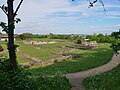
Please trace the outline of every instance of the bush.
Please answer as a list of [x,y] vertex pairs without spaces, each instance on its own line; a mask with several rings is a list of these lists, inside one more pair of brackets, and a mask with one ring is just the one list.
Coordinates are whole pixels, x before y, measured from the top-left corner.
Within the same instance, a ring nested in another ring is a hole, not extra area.
[[37,83],[38,87],[40,84],[40,88],[39,86],[37,90],[70,90],[71,88],[71,84],[70,84],[68,79],[64,76],[59,74],[55,74],[57,75],[40,75],[35,79],[38,81],[35,81],[39,83]]
[[111,47],[117,54],[120,49],[120,43],[112,43]]
[[0,89],[3,90],[34,90],[33,79],[32,81],[30,77],[29,79],[30,73],[27,72],[23,69],[19,67],[13,69],[13,67],[9,64],[9,60],[1,59],[0,62]]
[[9,64],[9,60],[4,59],[0,59],[0,90],[70,90],[71,86],[68,80],[67,78],[66,80],[66,77],[60,74],[50,75],[52,76],[48,75],[34,75],[29,72],[27,71],[29,70],[26,70],[20,67],[14,68]]

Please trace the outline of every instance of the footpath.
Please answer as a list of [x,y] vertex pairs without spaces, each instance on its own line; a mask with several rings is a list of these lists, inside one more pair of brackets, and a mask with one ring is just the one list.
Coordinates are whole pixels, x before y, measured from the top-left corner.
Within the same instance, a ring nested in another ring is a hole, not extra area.
[[66,74],[66,76],[70,81],[70,82],[72,85],[72,89],[70,90],[84,90],[84,88],[83,83],[82,83],[84,79],[90,76],[92,76],[100,74],[111,70],[116,67],[120,64],[120,52],[117,56],[115,55],[114,54],[111,60],[111,61],[104,65],[91,69],[84,71],[73,73]]

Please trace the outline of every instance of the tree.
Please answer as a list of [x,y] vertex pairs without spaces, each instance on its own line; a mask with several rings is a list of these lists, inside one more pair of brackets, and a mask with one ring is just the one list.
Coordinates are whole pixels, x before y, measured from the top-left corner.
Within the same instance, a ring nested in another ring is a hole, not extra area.
[[111,36],[115,37],[116,39],[120,39],[120,28],[118,32],[112,32]]
[[0,23],[1,28],[2,26],[3,31],[5,31],[8,35],[8,46],[9,56],[10,62],[13,67],[16,67],[17,66],[16,55],[15,51],[16,47],[16,45],[14,43],[14,35],[15,23],[19,23],[17,22],[22,21],[18,18],[16,18],[17,14],[18,11],[23,1],[24,0],[20,0],[20,1],[15,11],[14,12],[13,6],[14,0],[7,0],[7,6],[3,5],[1,6],[0,7],[7,17],[7,21],[9,21],[7,23],[3,22]]
[[113,49],[117,54],[120,49],[120,40],[119,42],[120,38],[120,28],[118,32],[112,32],[111,36],[117,39],[119,41],[116,43],[112,43],[111,48],[113,48]]

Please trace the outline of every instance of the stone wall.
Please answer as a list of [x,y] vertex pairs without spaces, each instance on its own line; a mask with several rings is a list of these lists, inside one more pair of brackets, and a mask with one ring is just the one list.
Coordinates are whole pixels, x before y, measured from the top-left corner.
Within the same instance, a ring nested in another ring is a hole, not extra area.
[[26,44],[32,45],[41,44],[48,44],[57,43],[54,41],[46,41],[48,42],[42,41],[31,41],[33,40],[29,41],[24,40],[23,43]]
[[[46,61],[36,61],[36,58],[34,62],[28,62],[24,64],[22,64],[22,67],[27,68],[33,66],[38,66],[36,65],[43,66],[56,63],[57,62],[59,62],[65,60],[72,59],[72,56],[70,55],[68,56],[63,56],[58,58],[54,58]],[[28,57],[27,55],[27,57],[31,59],[31,57]],[[33,59],[33,58],[32,57],[32,59]]]

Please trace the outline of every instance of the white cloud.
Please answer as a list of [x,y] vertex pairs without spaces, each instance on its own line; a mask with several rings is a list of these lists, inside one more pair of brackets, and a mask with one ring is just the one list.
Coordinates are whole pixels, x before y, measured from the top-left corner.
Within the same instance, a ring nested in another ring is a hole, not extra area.
[[[82,25],[85,23],[90,23],[90,25],[92,21],[95,23],[98,21],[99,22],[103,22],[102,18],[107,18],[111,19],[114,18],[118,18],[120,11],[113,11],[115,10],[107,11],[105,15],[104,12],[103,7],[99,3],[95,5],[96,6],[92,8],[88,8],[88,4],[87,0],[85,1],[80,2],[80,5],[73,5],[68,1],[70,0],[24,0],[24,1],[19,11],[18,18],[19,16],[22,20],[22,22],[21,23],[17,25],[16,31],[17,33],[28,32],[28,31],[33,32],[39,33],[60,32],[70,32],[69,31],[74,32],[75,31],[71,29],[76,29],[76,32],[80,32],[78,31],[83,29],[80,28],[84,27]],[[116,5],[112,4],[105,5],[105,6],[107,10],[111,9],[112,8],[120,8]],[[62,13],[60,12],[65,12],[66,15],[62,17],[59,15],[55,17],[55,13]],[[6,19],[3,14],[2,15],[0,11],[0,20],[4,20]],[[85,20],[87,21],[81,21],[81,19],[86,19],[87,17],[88,19],[92,20],[91,21]],[[18,3],[19,0],[15,0],[15,8]],[[96,17],[99,16],[100,18],[91,19],[89,18],[93,18]],[[115,28],[117,27],[112,26],[108,28]],[[86,26],[84,25],[85,27],[89,27],[90,26],[86,24]],[[101,27],[105,29],[108,27]],[[96,30],[99,28],[93,28]],[[53,16],[53,17],[51,16],[52,14]],[[100,28],[99,25],[98,27]],[[91,29],[93,29],[92,27]],[[70,30],[68,31],[66,30]]]

